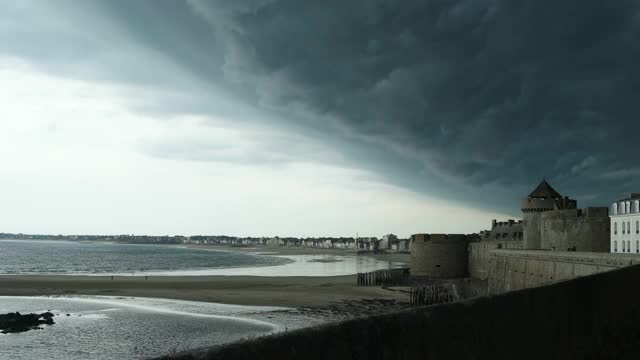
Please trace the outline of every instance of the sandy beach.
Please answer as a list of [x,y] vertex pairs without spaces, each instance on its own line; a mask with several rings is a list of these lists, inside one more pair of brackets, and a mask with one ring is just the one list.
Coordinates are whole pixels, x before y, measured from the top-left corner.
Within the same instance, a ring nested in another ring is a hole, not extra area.
[[151,276],[147,278],[138,276],[132,277],[116,276],[112,281],[110,276],[25,275],[18,276],[0,276],[0,295],[36,296],[41,295],[101,295],[147,297],[246,305],[260,305],[298,307],[305,306],[320,306],[344,300],[357,300],[366,298],[406,300],[406,294],[373,287],[357,287],[355,276],[323,277],[266,277],[244,276]]

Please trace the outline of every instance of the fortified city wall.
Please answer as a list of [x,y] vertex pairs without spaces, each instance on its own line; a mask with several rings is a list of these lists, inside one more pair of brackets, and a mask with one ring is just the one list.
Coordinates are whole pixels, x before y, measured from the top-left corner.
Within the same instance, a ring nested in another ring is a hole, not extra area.
[[563,252],[523,250],[491,250],[490,254],[488,284],[488,292],[492,294],[533,287],[597,273],[631,265],[640,264],[640,257],[633,254],[611,253]]
[[469,276],[477,279],[484,280],[488,277],[489,263],[489,251],[495,249],[523,249],[523,221],[510,220],[503,222],[498,222],[495,218],[492,222],[491,230],[480,232],[480,241],[470,242],[468,246],[468,266]]
[[489,277],[490,261],[490,251],[498,249],[523,249],[523,240],[515,240],[505,241],[499,240],[497,241],[489,241],[471,242],[468,246],[468,268],[470,277],[481,280],[485,280]]
[[590,207],[592,208],[580,209],[559,210],[540,213],[541,249],[557,251],[563,251],[575,247],[575,251],[600,252],[608,252],[610,244],[610,220],[607,207]]
[[465,235],[453,234],[414,234],[412,238],[410,264],[411,276],[422,276],[436,278],[459,278],[466,277],[468,273],[468,261],[467,246],[469,242],[469,237]]

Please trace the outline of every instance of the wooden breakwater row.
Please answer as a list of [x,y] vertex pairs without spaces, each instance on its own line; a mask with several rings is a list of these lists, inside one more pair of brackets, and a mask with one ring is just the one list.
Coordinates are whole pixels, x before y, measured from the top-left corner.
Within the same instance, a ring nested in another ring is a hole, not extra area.
[[409,280],[409,269],[403,268],[401,269],[396,269],[382,270],[371,272],[357,274],[357,286],[399,286],[406,285]]
[[414,306],[425,306],[453,302],[459,300],[459,298],[454,289],[443,284],[434,284],[424,287],[412,288],[410,291],[410,304]]

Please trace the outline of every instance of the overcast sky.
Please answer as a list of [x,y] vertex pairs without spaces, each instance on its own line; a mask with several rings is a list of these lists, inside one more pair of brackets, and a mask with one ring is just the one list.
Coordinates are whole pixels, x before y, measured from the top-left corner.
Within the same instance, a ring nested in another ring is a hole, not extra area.
[[570,0],[561,2],[488,0],[435,1],[415,0],[178,0],[40,1],[0,1],[0,232],[48,233],[289,235],[293,236],[410,234],[420,232],[475,232],[489,227],[492,218],[519,217],[518,202],[545,177],[559,192],[577,199],[580,206],[605,205],[629,192],[640,190],[640,162],[637,158],[640,97],[640,4],[631,0],[602,1]]

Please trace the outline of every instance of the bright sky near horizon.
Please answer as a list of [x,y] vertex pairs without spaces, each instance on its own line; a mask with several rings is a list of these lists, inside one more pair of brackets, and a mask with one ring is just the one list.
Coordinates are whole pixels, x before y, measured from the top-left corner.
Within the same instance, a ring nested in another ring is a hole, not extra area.
[[[0,191],[2,199],[0,222],[2,232],[82,234],[202,234],[318,236],[351,236],[356,234],[378,236],[391,232],[405,236],[421,231],[470,232],[486,227],[488,220],[494,215],[454,205],[387,184],[373,174],[362,170],[323,163],[314,159],[291,159],[273,166],[272,161],[296,156],[288,153],[302,146],[316,146],[318,151],[331,151],[300,135],[247,125],[237,125],[233,120],[209,116],[180,114],[167,119],[135,111],[136,102],[147,96],[150,102],[156,95],[152,89],[70,79],[43,72],[21,58],[0,58],[0,98],[3,102],[0,126],[0,153],[2,157],[0,172]],[[191,153],[175,158],[158,150],[166,147]],[[248,162],[244,158],[264,158],[264,164]]]

